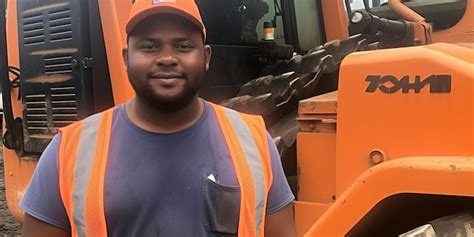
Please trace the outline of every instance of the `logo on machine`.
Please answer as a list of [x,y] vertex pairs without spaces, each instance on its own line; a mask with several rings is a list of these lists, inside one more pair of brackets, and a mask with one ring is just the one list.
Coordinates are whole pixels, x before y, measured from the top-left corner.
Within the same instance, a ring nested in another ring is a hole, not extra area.
[[392,94],[396,93],[400,91],[403,93],[408,93],[412,92],[417,94],[421,92],[424,88],[429,88],[430,93],[451,93],[451,83],[452,75],[431,75],[425,78],[418,75],[413,78],[407,75],[400,78],[390,75],[383,76],[379,75],[369,75],[366,80],[369,84],[365,91],[369,93],[373,93],[378,90],[384,93],[388,94]]
[[173,2],[173,3],[177,1],[175,0],[152,0],[152,3],[155,4],[160,3],[164,3]]

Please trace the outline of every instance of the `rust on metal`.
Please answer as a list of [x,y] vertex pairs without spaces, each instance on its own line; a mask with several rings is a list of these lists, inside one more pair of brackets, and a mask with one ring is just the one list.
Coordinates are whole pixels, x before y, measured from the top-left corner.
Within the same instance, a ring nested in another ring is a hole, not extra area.
[[27,79],[25,79],[26,84],[27,83],[55,83],[67,81],[72,79],[72,76],[68,75],[61,74],[57,74],[47,75],[43,74],[36,77]]
[[299,116],[298,118],[299,128],[301,132],[329,133],[336,133],[337,115],[337,91],[332,92],[321,95],[304,100],[299,103]]
[[333,114],[337,113],[337,95],[338,95],[337,91],[336,91],[324,94],[307,99],[300,101],[299,106],[299,113],[302,114]]
[[62,3],[50,4],[41,6],[39,7],[33,8],[23,11],[23,14],[25,14],[37,12],[47,10],[49,9],[62,7],[70,4],[66,2],[64,2]]
[[[39,139],[51,139],[55,136],[52,134],[34,134],[29,136],[32,138]],[[49,141],[48,142],[49,144]]]
[[52,49],[35,51],[31,52],[30,55],[35,56],[43,56],[57,54],[70,54],[75,53],[79,50],[76,48],[60,48],[56,49]]
[[329,118],[325,118],[321,116],[314,116],[310,117],[309,116],[305,117],[300,117],[298,118],[299,128],[301,132],[307,132],[328,133],[335,133],[336,129],[336,118],[334,117]]
[[373,150],[369,152],[369,163],[372,165],[376,165],[381,163],[387,160],[387,156],[383,150],[377,149],[373,149]]

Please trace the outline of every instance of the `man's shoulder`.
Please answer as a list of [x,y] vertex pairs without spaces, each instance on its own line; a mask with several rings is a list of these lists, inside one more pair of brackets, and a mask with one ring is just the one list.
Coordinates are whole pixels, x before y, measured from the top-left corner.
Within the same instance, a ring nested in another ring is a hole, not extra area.
[[250,114],[232,109],[226,107],[221,105],[217,105],[210,102],[208,102],[213,108],[216,113],[217,120],[224,119],[222,118],[226,116],[232,126],[243,127],[241,126],[248,127],[250,132],[255,135],[258,134],[262,142],[266,140],[267,136],[267,132],[265,122],[262,116],[253,114]]
[[231,108],[229,108],[226,104],[226,106],[218,104],[213,103],[208,101],[206,101],[214,110],[217,109],[219,109],[227,113],[228,114],[239,114],[244,117],[251,118],[262,118],[262,116],[257,114],[253,114],[246,111],[242,111]]

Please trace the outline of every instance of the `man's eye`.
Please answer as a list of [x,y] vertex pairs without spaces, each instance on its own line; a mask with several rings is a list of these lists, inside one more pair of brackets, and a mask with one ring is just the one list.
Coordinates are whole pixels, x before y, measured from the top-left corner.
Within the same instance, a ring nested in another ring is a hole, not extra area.
[[175,47],[180,50],[187,51],[192,49],[193,47],[192,45],[188,44],[178,44],[180,45],[176,45]]
[[155,45],[142,45],[141,48],[147,50],[153,50],[159,48]]

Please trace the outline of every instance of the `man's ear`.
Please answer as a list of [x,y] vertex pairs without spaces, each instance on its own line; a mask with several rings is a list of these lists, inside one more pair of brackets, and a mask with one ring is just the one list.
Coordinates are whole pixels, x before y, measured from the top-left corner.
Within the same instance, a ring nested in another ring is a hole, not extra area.
[[210,62],[212,54],[212,50],[210,45],[205,45],[204,48],[204,53],[206,65],[206,72],[209,68]]
[[124,48],[123,50],[122,48],[122,56],[125,64],[125,68],[128,69],[128,48]]

